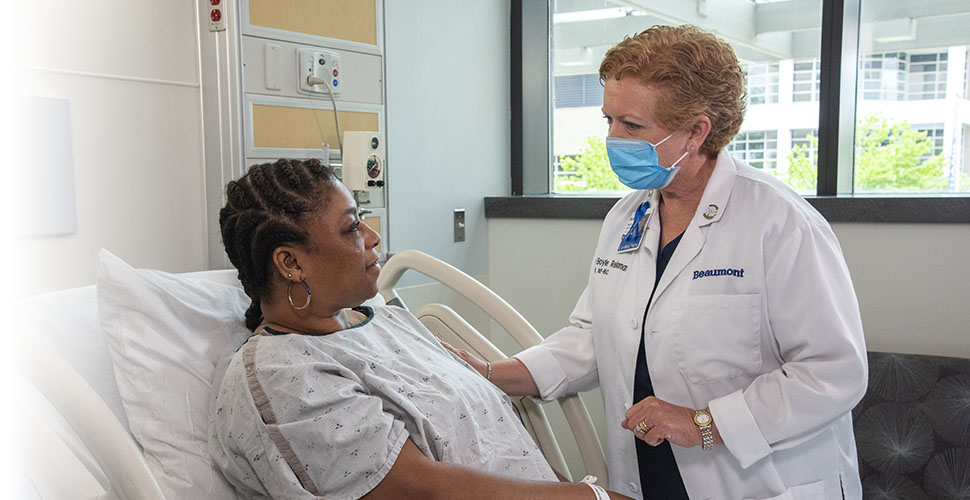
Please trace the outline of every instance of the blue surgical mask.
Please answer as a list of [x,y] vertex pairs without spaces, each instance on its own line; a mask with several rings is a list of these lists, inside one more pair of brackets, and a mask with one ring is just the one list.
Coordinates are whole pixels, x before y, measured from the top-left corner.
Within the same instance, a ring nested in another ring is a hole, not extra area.
[[609,137],[606,140],[606,148],[611,167],[623,184],[633,189],[662,189],[669,185],[680,167],[676,165],[687,155],[687,151],[669,168],[662,167],[659,163],[656,148],[672,136],[672,134],[666,137],[655,145],[647,141]]

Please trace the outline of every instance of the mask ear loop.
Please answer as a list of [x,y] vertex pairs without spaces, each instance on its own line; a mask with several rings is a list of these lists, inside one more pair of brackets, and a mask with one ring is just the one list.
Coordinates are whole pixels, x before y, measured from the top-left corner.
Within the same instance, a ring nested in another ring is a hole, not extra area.
[[671,133],[663,139],[657,143],[652,145],[655,148],[667,141],[671,136],[672,138],[673,133]]
[[674,168],[681,160],[687,156],[689,152],[686,152],[680,157],[669,167],[667,168]]

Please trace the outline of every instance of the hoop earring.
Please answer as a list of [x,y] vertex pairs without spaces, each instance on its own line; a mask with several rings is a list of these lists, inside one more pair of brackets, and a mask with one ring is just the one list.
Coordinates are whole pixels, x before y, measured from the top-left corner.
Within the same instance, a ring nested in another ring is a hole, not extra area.
[[296,306],[292,298],[291,292],[293,287],[297,282],[293,281],[289,283],[287,291],[287,295],[288,301],[290,306],[296,310],[301,310],[305,309],[310,305],[311,299],[311,292],[309,287],[305,280],[300,280],[306,290],[307,296],[305,304],[299,307]]

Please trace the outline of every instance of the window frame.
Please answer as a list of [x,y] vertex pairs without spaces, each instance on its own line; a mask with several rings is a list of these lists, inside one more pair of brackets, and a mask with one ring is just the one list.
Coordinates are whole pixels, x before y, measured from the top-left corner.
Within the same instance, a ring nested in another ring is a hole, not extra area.
[[[859,64],[858,51],[860,31],[861,0],[822,0],[818,140],[818,178],[816,195],[804,197],[831,222],[922,223],[970,223],[970,195],[854,195],[853,188],[856,106]],[[485,198],[486,217],[602,219],[618,197],[607,196],[552,194],[552,100],[551,50],[552,16],[549,0],[511,0],[510,60],[511,122],[510,152],[511,196]]]

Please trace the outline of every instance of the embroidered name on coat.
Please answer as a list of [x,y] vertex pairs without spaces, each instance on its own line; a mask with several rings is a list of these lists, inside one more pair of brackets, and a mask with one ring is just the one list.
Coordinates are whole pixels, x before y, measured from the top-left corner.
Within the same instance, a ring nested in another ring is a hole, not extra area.
[[744,272],[744,268],[739,269],[719,269],[697,270],[693,271],[693,279],[718,276],[730,276],[743,278]]
[[597,274],[608,275],[610,270],[614,269],[625,272],[628,268],[628,265],[614,260],[599,258],[595,258],[595,266],[594,273]]

